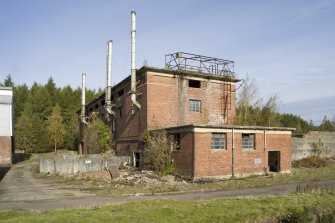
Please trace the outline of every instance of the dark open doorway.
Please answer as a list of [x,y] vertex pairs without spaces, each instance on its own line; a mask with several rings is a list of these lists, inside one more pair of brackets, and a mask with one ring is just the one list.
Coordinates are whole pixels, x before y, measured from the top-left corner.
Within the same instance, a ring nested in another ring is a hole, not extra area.
[[135,158],[135,167],[138,167],[136,168],[140,167],[140,153],[139,152],[135,152],[134,154]]
[[268,154],[268,162],[269,170],[272,172],[279,172],[280,170],[280,151],[269,151]]

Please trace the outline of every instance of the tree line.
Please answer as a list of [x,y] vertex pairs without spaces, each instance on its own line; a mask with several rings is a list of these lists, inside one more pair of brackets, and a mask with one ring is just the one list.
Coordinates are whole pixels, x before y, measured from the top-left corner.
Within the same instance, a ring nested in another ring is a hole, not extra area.
[[[57,87],[53,79],[50,77],[45,85],[34,82],[29,88],[26,84],[16,85],[9,74],[0,86],[8,86],[13,88],[14,99],[15,143],[16,149],[24,150],[27,152],[49,152],[55,150],[56,147],[72,150],[76,149],[78,137],[78,116],[77,111],[79,111],[81,102],[81,88],[78,87],[74,89],[69,85],[64,87]],[[239,92],[237,103],[235,125],[256,126],[266,126],[289,127],[296,128],[296,134],[302,134],[312,130],[327,131],[335,131],[335,119],[331,120],[325,116],[320,126],[315,126],[312,121],[308,122],[297,115],[291,114],[282,114],[278,112],[280,102],[280,98],[276,95],[272,96],[266,100],[256,97],[257,89],[253,81],[246,78]],[[97,147],[94,143],[101,141],[97,152],[106,150],[108,142],[107,130],[99,121],[92,128],[88,128],[85,135],[90,136],[85,138],[87,145],[91,145],[92,150]],[[86,91],[86,101],[91,101],[102,93],[101,88],[97,91],[88,89]],[[98,141],[92,132],[97,132],[101,135]]]
[[[78,134],[78,117],[77,112],[80,108],[81,100],[81,88],[78,87],[74,89],[69,85],[64,87],[57,87],[52,77],[49,78],[46,84],[39,84],[35,82],[29,88],[26,84],[16,85],[13,81],[9,74],[0,86],[7,86],[13,88],[13,92],[15,135],[15,145],[16,149],[23,150],[27,152],[49,152],[55,150],[55,146],[58,148],[63,148],[75,151],[76,147]],[[86,89],[86,101],[91,101],[101,93],[100,88],[98,91]]]
[[332,121],[326,116],[324,116],[323,120],[319,126],[314,125],[313,121],[311,120],[308,122],[297,115],[291,114],[283,114],[278,112],[280,104],[280,99],[278,95],[274,95],[265,100],[262,98],[257,97],[257,92],[258,90],[254,80],[250,80],[248,76],[247,76],[240,88],[239,91],[236,109],[236,113],[235,122],[236,125],[255,126],[283,127],[289,127],[296,128],[295,134],[301,134],[306,133],[310,131],[335,131],[335,115]]

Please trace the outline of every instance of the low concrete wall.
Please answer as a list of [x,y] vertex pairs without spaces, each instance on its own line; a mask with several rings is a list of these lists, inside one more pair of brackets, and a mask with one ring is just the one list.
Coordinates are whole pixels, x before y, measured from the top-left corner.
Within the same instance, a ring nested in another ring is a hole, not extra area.
[[328,132],[310,131],[310,132],[301,136],[293,136],[292,141],[292,160],[298,160],[307,157],[307,156],[316,154],[316,151],[317,147],[322,148],[322,155],[328,157],[334,155],[335,155],[335,132]]
[[122,161],[130,163],[130,156],[113,156],[91,155],[87,155],[83,156],[77,155],[56,155],[52,156],[39,156],[39,169],[40,173],[60,174],[61,175],[72,174],[76,174],[88,172],[99,171],[106,170],[106,167],[113,165],[119,165]]

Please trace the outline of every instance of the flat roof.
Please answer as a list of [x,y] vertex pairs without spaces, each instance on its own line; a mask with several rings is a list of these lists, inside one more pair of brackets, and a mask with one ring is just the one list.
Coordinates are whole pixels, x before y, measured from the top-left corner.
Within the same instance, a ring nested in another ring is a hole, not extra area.
[[12,87],[10,87],[0,86],[0,90],[12,90]]
[[263,130],[282,131],[293,131],[297,130],[295,128],[281,127],[275,127],[257,126],[247,126],[229,125],[197,125],[191,124],[189,125],[184,125],[172,127],[165,128],[161,128],[161,129],[172,130],[180,130],[184,129],[187,130],[196,128],[211,129],[209,128],[220,129],[230,129],[249,130]]

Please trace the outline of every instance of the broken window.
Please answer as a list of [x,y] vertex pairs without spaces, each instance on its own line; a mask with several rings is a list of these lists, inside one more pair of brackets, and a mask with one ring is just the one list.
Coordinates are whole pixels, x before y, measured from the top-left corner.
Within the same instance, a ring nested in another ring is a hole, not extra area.
[[201,110],[201,102],[200,100],[196,100],[190,99],[189,102],[189,111],[192,112],[199,112],[200,114]]
[[117,118],[121,118],[123,114],[122,110],[123,112],[123,107],[121,106],[122,107],[118,107],[117,110]]
[[118,92],[119,97],[123,95],[124,93],[124,89],[123,89],[119,91]]
[[172,134],[173,139],[176,144],[175,150],[180,150],[180,134]]
[[211,149],[218,150],[216,149],[222,150],[226,150],[226,134],[224,133],[212,133],[211,148]]
[[254,141],[255,135],[253,134],[242,134],[242,149],[245,150],[254,150]]
[[201,88],[201,81],[195,80],[189,80],[189,87],[194,88]]

